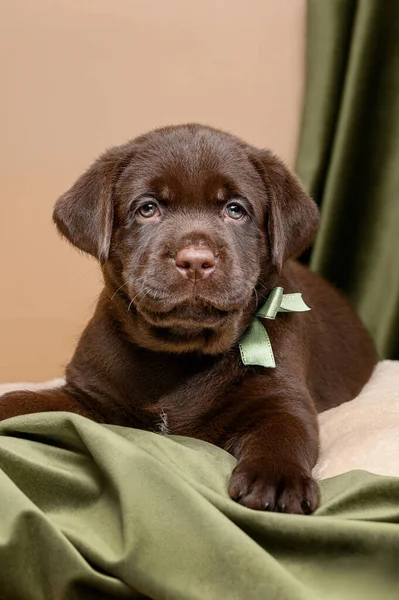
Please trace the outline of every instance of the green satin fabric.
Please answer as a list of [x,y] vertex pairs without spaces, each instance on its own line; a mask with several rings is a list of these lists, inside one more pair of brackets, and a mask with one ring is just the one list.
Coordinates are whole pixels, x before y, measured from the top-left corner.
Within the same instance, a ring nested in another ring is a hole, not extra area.
[[151,598],[157,600],[338,600],[397,600],[399,591],[399,479],[382,477],[358,471],[321,482],[322,504],[314,517],[257,512],[236,504],[227,495],[227,484],[236,460],[223,450],[198,440],[180,437],[164,437],[153,433],[115,426],[104,426],[70,413],[44,413],[11,419],[0,423],[0,596],[3,600],[91,600],[127,598]]
[[381,357],[399,358],[399,1],[392,0],[308,0],[307,53],[307,78],[303,120],[297,162],[297,172],[305,187],[321,206],[322,217],[320,230],[310,258],[311,268],[326,277],[348,294],[359,314],[372,333]]

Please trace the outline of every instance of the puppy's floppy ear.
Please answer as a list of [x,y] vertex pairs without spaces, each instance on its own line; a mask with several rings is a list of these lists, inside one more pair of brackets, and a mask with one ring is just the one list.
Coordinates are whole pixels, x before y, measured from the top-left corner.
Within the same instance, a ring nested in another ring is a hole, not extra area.
[[268,202],[267,229],[270,243],[273,264],[279,274],[286,260],[299,256],[310,244],[313,240],[317,229],[319,218],[319,212],[316,204],[304,191],[296,177],[281,160],[268,150],[259,150],[252,160],[265,185]]
[[113,226],[113,191],[115,182],[121,170],[123,160],[126,156],[125,148],[121,146],[109,150],[100,157],[75,183],[71,188],[58,199],[54,208],[53,217],[59,231],[74,245],[81,250],[94,256],[101,262],[107,261]]

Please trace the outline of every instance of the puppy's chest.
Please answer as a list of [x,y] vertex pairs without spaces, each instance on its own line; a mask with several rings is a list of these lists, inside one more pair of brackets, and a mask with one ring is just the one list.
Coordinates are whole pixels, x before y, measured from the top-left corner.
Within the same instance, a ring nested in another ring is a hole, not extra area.
[[163,397],[176,394],[181,395],[186,386],[195,381],[201,386],[209,377],[216,360],[212,357],[194,357],[183,355],[163,354],[159,353],[151,360],[146,360],[146,356],[135,357],[130,364],[129,371],[125,371],[123,379],[128,383],[131,395],[135,396],[138,401],[141,396],[145,404],[152,404],[158,401]]
[[157,433],[158,433],[162,435],[167,435],[171,433],[169,429],[168,415],[167,414],[164,409],[161,409],[159,415],[159,421],[157,429]]
[[228,385],[228,378],[218,376],[213,367],[216,360],[195,361],[183,356],[176,356],[174,365],[169,363],[169,356],[163,365],[141,372],[140,383],[134,390],[135,399],[143,412],[149,416],[151,421],[149,428],[155,432],[163,435],[174,434],[195,436],[198,429],[207,418],[209,411],[215,409],[215,400],[218,404]]

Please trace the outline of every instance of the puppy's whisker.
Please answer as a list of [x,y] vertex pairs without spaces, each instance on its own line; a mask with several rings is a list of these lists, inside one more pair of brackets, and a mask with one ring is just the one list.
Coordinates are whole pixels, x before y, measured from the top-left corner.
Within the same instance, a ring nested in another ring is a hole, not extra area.
[[124,283],[112,294],[114,295],[112,295],[110,300],[113,301],[118,292],[125,286],[126,286],[126,283]]
[[145,291],[142,297],[139,301],[137,305],[137,309],[138,308],[143,299],[148,295],[148,291]]
[[[127,311],[129,312],[130,308],[131,308],[132,304],[136,298],[140,296],[143,292],[144,285],[145,285],[143,281],[142,286],[138,293],[131,299],[129,304],[128,307]],[[146,296],[146,293],[145,294]]]
[[142,287],[138,293],[133,297],[131,301],[134,302],[135,299],[139,296],[140,296],[141,293],[143,293],[143,289],[144,285],[143,283]]
[[256,300],[256,309],[258,306],[258,294],[256,289],[255,287],[253,288]]
[[258,284],[259,284],[265,288],[266,290],[268,286],[267,285],[262,279],[258,279]]

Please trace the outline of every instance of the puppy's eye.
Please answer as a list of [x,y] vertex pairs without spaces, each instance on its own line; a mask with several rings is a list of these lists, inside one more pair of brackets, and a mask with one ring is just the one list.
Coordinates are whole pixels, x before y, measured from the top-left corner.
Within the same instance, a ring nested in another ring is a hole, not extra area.
[[159,208],[158,207],[156,203],[152,202],[148,202],[139,207],[137,211],[140,216],[141,217],[147,219],[155,216],[160,214]]
[[239,204],[234,202],[230,202],[226,207],[224,212],[227,217],[234,220],[239,220],[243,219],[246,215],[247,214],[245,209]]

